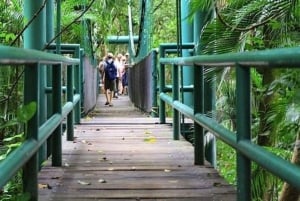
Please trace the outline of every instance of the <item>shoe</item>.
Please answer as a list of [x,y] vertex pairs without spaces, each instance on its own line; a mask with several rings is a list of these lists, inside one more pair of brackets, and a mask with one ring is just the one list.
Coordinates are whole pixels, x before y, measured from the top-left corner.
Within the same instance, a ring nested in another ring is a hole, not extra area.
[[106,102],[105,105],[109,105],[109,102]]
[[109,107],[112,107],[114,105],[111,103],[110,102]]

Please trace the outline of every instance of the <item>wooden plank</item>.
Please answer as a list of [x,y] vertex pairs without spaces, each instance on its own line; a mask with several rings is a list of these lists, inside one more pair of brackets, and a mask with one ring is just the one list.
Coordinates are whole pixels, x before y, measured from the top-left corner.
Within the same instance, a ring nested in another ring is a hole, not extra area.
[[207,163],[205,166],[194,166],[193,161],[194,150],[192,145],[183,139],[176,141],[172,140],[172,129],[170,124],[159,125],[157,119],[146,117],[137,110],[133,108],[126,97],[115,100],[113,108],[101,106],[104,98],[100,96],[99,103],[92,117],[85,118],[80,125],[75,125],[75,141],[63,141],[63,167],[51,167],[50,159],[42,169],[39,175],[39,200],[66,201],[70,200],[81,201],[100,200],[107,201],[118,200],[177,201],[203,201],[230,201],[235,200],[236,193],[235,189],[219,176],[218,172]]

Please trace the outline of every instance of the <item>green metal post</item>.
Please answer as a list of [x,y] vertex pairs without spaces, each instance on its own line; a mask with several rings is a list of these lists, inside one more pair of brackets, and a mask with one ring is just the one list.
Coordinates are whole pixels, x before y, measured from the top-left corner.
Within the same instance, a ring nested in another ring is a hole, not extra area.
[[[205,82],[204,75],[203,70],[204,72],[204,67],[200,66],[193,66],[195,67],[194,72],[195,72],[194,79],[194,114],[199,113],[204,113],[205,102],[204,100],[206,99],[204,95],[205,86],[204,83]],[[195,165],[204,165],[205,157],[206,151],[205,153],[204,141],[205,129],[201,126],[194,123],[195,155],[195,162],[194,160]],[[194,17],[194,21],[193,25],[194,27],[193,31],[194,35],[193,35],[195,46],[195,54],[200,56],[201,52],[201,42],[200,38],[201,32],[202,29],[204,24],[203,19],[204,17],[202,12],[199,11],[195,13]],[[208,157],[207,159],[211,162],[211,161]]]
[[[47,20],[46,27],[47,27],[46,34],[46,42],[49,42],[54,36],[54,0],[48,0],[46,3],[46,22]],[[47,93],[47,118],[48,118],[52,115],[53,111],[53,110],[52,104],[53,106],[52,98],[52,94]],[[46,83],[47,87],[51,86],[52,84],[52,66],[48,65],[47,70],[47,76]],[[47,141],[47,157],[49,157],[51,155],[52,151],[52,137],[51,135]]]
[[[46,65],[40,65],[39,74],[40,81],[39,79],[40,86],[39,103],[39,111],[40,109],[39,119],[40,127],[47,119],[47,104],[46,99],[47,101],[47,95],[45,90],[46,88],[46,71],[47,73]],[[42,164],[47,158],[47,143],[45,143],[40,147],[39,154],[39,161],[40,169]]]
[[[216,86],[214,77],[211,79],[204,79],[204,110],[203,112],[207,114],[212,114],[212,111],[216,110],[215,109],[215,90]],[[201,35],[201,30],[202,30],[205,23],[204,19],[208,13],[209,12],[199,11],[195,13],[194,20],[194,36],[196,55],[201,55],[202,47],[200,35]],[[210,135],[206,138],[205,155],[206,160],[210,162],[212,166],[216,168],[217,163],[216,156],[216,139],[214,135]]]
[[[172,91],[173,95],[173,101],[178,101],[179,99],[180,90],[179,85],[179,69],[178,65],[173,65],[172,69],[173,73],[172,72],[173,76],[172,83],[173,87]],[[175,140],[179,140],[180,128],[180,115],[179,111],[177,111],[174,107],[173,110],[173,139]]]
[[[56,0],[56,6],[57,6],[56,10],[57,14],[56,19],[56,33],[60,33],[61,29],[61,0]],[[58,36],[56,39],[56,54],[60,54],[61,52],[61,36]]]
[[[246,67],[237,66],[236,73],[237,77],[236,84],[236,91],[237,113],[237,143],[241,142],[246,140],[251,141],[251,110],[250,112],[251,104],[251,98],[250,73],[250,69]],[[237,201],[251,201],[251,160],[241,154],[242,153],[237,152]]]
[[35,17],[35,19],[24,32],[24,48],[42,50],[45,43],[45,31],[44,27],[45,23],[45,12],[40,12],[38,16],[34,17],[36,13],[42,5],[43,4],[43,0],[24,0],[24,16],[27,21],[32,18]]
[[151,115],[154,117],[158,117],[158,109],[157,111],[158,106],[157,99],[158,98],[157,93],[157,84],[158,80],[157,69],[157,55],[158,55],[156,50],[153,50],[152,53],[152,85],[152,110]]
[[[38,201],[38,177],[37,179],[38,171],[38,155],[36,152],[26,164],[23,169],[23,186],[24,192],[29,193],[31,197],[31,201]],[[24,91],[24,104],[27,104],[33,101],[38,105],[39,103],[39,90],[38,65],[31,66],[25,66]],[[27,135],[27,139],[34,138],[32,139],[38,140],[39,115],[39,110],[37,109],[36,113],[32,119],[28,123]]]
[[[181,0],[181,22],[182,28],[181,26],[182,39],[182,43],[188,43],[193,41],[193,24],[189,22],[188,18],[190,11],[190,0]],[[182,70],[182,85],[185,86],[192,85],[193,83],[193,79],[194,69],[183,65]],[[193,106],[193,99],[194,101],[193,94],[190,92],[183,92],[183,103],[184,103],[190,106]],[[187,50],[183,50],[182,52],[182,56],[184,57],[191,56],[189,51]]]
[[[165,86],[165,66],[164,64],[160,64],[159,73],[159,91],[160,93],[164,92]],[[159,113],[160,123],[162,124],[166,123],[166,111],[165,106],[166,108],[165,102],[161,99],[160,98]],[[161,46],[159,49],[159,54],[160,58],[164,58],[165,57],[165,53],[163,48]]]
[[[194,115],[197,114],[203,114],[204,106],[204,96],[203,98],[204,90],[204,82],[203,67],[201,66],[196,66],[195,64],[194,69]],[[195,122],[194,123],[194,164],[197,165],[204,165],[205,158],[204,157],[204,128]]]
[[[39,72],[39,84],[40,90],[39,97],[39,107],[38,105],[39,111],[39,122],[41,126],[47,119],[47,101],[46,103],[47,98],[47,94],[45,93],[46,83],[46,65],[40,65]],[[41,47],[42,46],[46,43],[46,29],[43,27],[46,27],[46,11],[45,9],[40,13],[39,18],[40,16],[40,22],[39,26],[41,26],[42,27],[37,27],[38,31],[41,36],[40,41],[36,41],[37,45],[37,46]],[[46,160],[47,156],[47,144],[45,143],[40,147],[39,154],[39,164],[40,168],[44,160]],[[35,11],[37,11],[37,7],[35,7]],[[41,0],[40,3],[42,2]]]
[[[77,65],[74,70],[74,82],[76,93],[81,94],[81,78],[80,69],[80,65]],[[76,124],[78,124],[80,123],[81,115],[81,101],[79,101],[75,106],[75,111],[74,109],[75,117],[74,119]],[[81,59],[80,51],[80,47],[78,46],[75,50],[75,55],[74,53],[75,58]]]
[[80,49],[80,67],[79,65],[80,71],[81,89],[80,93],[81,95],[81,105],[82,103],[81,107],[83,108],[83,104],[85,100],[84,99],[84,90],[83,92],[85,80],[84,71],[83,67],[84,67],[83,63],[84,51],[81,47]]
[[[46,4],[46,22],[47,20],[46,27],[46,42],[49,42],[54,36],[54,0],[48,0]],[[53,111],[52,104],[52,96],[53,95],[49,94],[47,96],[47,118],[51,116]],[[52,68],[53,67],[49,66],[47,68],[47,79],[46,83],[47,87],[51,86],[52,82]]]
[[[62,92],[62,80],[61,65],[54,65],[52,69],[53,71],[52,76],[53,74],[53,85],[52,83],[53,89],[53,112],[56,113],[61,114],[62,112],[62,100],[61,96]],[[53,151],[52,156],[52,165],[55,166],[61,166],[62,164],[62,125],[60,124],[55,130],[53,134],[53,141],[52,146],[53,144],[52,151]]]
[[[72,65],[68,65],[67,68],[67,101],[73,103],[74,90],[73,87],[73,67]],[[73,109],[67,116],[67,139],[68,141],[72,141],[74,138],[74,122]]]
[[[35,19],[24,32],[24,48],[41,50],[45,42],[45,12],[43,11],[37,16],[35,16],[36,13],[43,4],[43,0],[24,0],[24,18],[29,20],[35,17]],[[39,99],[40,89],[39,87],[40,77],[39,69],[37,65],[25,67],[24,96],[24,103],[27,104],[32,101],[36,101],[38,109],[40,104]],[[23,184],[24,192],[28,192],[31,196],[31,200],[34,201],[38,199],[38,183],[37,179],[38,169],[38,156],[36,153],[23,168]],[[28,126],[28,131],[27,138],[38,139],[38,132],[40,111],[37,109],[36,115],[29,121]]]

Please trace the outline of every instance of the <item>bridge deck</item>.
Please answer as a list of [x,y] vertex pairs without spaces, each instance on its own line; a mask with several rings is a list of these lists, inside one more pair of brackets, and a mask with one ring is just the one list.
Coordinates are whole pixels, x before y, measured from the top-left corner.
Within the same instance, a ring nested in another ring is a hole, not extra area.
[[157,124],[158,119],[149,117],[141,113],[131,105],[127,97],[123,96],[114,101],[114,107],[104,107],[104,96],[100,95],[97,106],[89,118],[82,119],[82,123],[75,128],[75,140],[71,142],[63,141],[63,167],[51,167],[51,162],[48,162],[39,174],[39,200],[60,201],[121,200],[125,201],[134,200],[160,201],[164,200],[173,201],[222,201],[231,201],[236,199],[236,193],[233,187],[229,185],[218,175],[217,171],[208,165],[204,166],[193,166],[193,148],[191,144],[183,140],[173,141],[171,128],[169,124],[163,125]]

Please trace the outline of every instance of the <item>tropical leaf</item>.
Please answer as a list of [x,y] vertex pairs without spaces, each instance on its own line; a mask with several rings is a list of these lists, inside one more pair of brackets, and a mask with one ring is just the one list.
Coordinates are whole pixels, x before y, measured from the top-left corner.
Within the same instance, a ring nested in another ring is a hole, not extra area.
[[24,133],[20,133],[22,134],[15,135],[11,137],[8,137],[3,140],[5,142],[11,142],[15,140],[20,141],[23,139],[24,135]]
[[239,40],[240,36],[240,32],[236,31],[228,30],[225,25],[216,19],[206,26],[201,35],[202,43],[203,54],[219,54],[231,52],[236,52],[238,48]]
[[36,112],[37,107],[36,102],[32,102],[28,104],[23,106],[19,107],[17,111],[17,120],[20,122],[25,123],[31,119],[34,115]]

